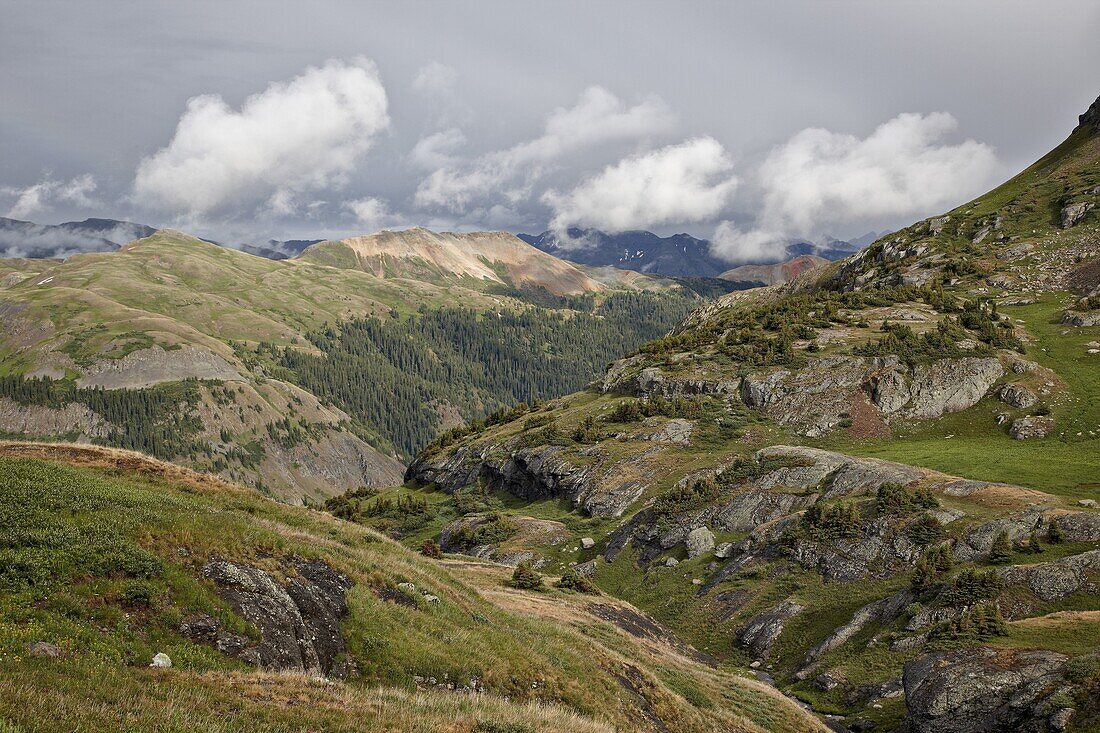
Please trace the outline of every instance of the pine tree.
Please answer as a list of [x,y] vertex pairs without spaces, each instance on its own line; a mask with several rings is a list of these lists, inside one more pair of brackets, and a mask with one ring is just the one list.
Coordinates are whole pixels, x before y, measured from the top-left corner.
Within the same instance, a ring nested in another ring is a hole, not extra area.
[[988,557],[988,561],[993,564],[1001,564],[1009,562],[1013,559],[1013,552],[1007,531],[1002,531],[995,537]]

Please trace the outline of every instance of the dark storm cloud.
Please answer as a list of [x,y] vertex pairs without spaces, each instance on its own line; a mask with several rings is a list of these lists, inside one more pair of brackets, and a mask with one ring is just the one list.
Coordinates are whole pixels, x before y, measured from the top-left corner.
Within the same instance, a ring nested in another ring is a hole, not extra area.
[[[0,215],[14,210],[39,222],[98,215],[181,225],[229,241],[333,235],[381,226],[544,228],[548,225],[651,226],[720,234],[732,258],[771,237],[855,234],[857,228],[885,228],[951,205],[1043,154],[1063,137],[1100,89],[1100,9],[1095,2],[695,2],[309,2],[5,2],[0,39]],[[94,179],[94,208],[66,193],[65,182]],[[873,178],[896,182],[863,210],[858,205]]]

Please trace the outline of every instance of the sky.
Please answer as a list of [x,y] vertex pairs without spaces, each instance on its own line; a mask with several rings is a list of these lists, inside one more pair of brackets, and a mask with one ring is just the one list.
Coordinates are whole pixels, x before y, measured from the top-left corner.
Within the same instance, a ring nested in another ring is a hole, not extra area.
[[1034,161],[1064,138],[1100,91],[1100,5],[1094,1],[994,2],[826,2],[466,1],[339,2],[100,0],[0,2],[0,215],[48,224],[95,215],[179,228],[228,243],[339,236],[417,225],[438,229],[567,232],[570,227],[688,233],[712,240],[717,253],[734,263],[766,255],[790,239],[842,238],[900,226],[963,203]]

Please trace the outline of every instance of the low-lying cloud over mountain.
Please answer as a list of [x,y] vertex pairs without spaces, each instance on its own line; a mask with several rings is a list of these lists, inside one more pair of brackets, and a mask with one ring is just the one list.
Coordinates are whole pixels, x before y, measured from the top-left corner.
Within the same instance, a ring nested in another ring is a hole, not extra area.
[[0,257],[61,258],[84,252],[113,251],[126,242],[151,235],[155,230],[151,227],[130,222],[105,219],[88,219],[78,222],[68,222],[57,225],[41,225],[30,222],[0,217]]

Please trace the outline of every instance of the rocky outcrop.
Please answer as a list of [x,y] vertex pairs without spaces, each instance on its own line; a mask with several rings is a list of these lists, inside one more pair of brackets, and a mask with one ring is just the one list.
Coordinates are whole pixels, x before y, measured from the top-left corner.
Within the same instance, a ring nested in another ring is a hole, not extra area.
[[1057,512],[1047,507],[1037,506],[1018,513],[987,521],[969,530],[963,538],[954,544],[954,556],[961,561],[972,561],[987,558],[996,537],[1003,532],[1011,542],[1023,540],[1033,531],[1040,531],[1051,522],[1056,523],[1066,542],[1100,542],[1100,513],[1083,511]]
[[1080,312],[1070,311],[1065,312],[1062,319],[1064,323],[1077,327],[1088,327],[1100,325],[1100,309]]
[[[502,490],[524,499],[552,497],[567,498],[575,506],[594,516],[619,517],[644,491],[645,485],[638,480],[597,481],[595,465],[575,465],[565,458],[561,448],[554,446],[537,446],[506,453],[503,446],[492,444],[476,444],[460,448],[450,455],[421,456],[408,467],[405,479],[434,484],[444,491],[452,492],[476,482],[481,477],[491,489]],[[632,459],[642,461],[646,459],[645,453]]]
[[79,387],[101,387],[106,389],[141,388],[164,382],[177,381],[189,378],[227,381],[242,380],[241,375],[222,357],[206,349],[190,346],[167,350],[157,346],[132,352],[119,359],[100,361],[84,369],[84,375],[76,381]]
[[807,653],[802,663],[802,668],[796,675],[796,679],[805,679],[812,671],[816,662],[826,653],[842,645],[861,631],[872,622],[887,623],[895,618],[914,598],[909,591],[905,590],[888,597],[868,604],[858,609],[848,621],[836,629],[825,639]]
[[639,357],[632,357],[610,365],[603,378],[595,384],[601,392],[640,396],[658,395],[668,399],[687,396],[704,395],[737,396],[740,379],[723,379],[713,380],[670,377],[657,367],[647,367],[634,371],[634,367],[640,363]]
[[1097,582],[1100,578],[1100,550],[1094,550],[1055,561],[1028,565],[1020,565],[1003,568],[998,571],[1006,585],[1020,585],[1028,587],[1038,598],[1048,602],[1055,602],[1076,592],[1097,593],[1100,589]]
[[1067,697],[1057,694],[1070,688],[1060,676],[1067,658],[1054,652],[1035,650],[1011,651],[980,647],[950,652],[928,654],[904,665],[903,682],[908,710],[907,729],[913,733],[978,733],[1000,731],[1022,731],[1026,733],[1043,733],[1064,728],[1058,721],[1065,717],[1060,701]]
[[0,399],[0,432],[29,436],[42,437],[69,436],[82,440],[106,437],[110,426],[98,415],[83,404],[73,403],[57,408],[35,405],[23,405],[5,397]]
[[1013,421],[1009,431],[1012,437],[1018,440],[1038,439],[1046,437],[1054,431],[1055,425],[1053,418],[1049,416],[1024,416]]
[[[547,560],[529,548],[543,546],[555,546],[561,544],[568,535],[568,531],[562,522],[525,517],[509,517],[507,536],[495,542],[471,546],[464,544],[463,537],[476,530],[499,520],[491,515],[471,515],[452,521],[441,530],[439,538],[440,547],[446,552],[458,552],[512,567],[524,562],[530,562],[540,568]],[[506,542],[508,547],[501,547]]]
[[1066,229],[1070,228],[1079,223],[1095,205],[1090,201],[1081,201],[1066,205],[1060,212],[1060,222],[1061,228]]
[[756,659],[762,660],[768,657],[774,644],[782,633],[786,621],[804,611],[805,607],[792,601],[785,601],[775,607],[750,619],[738,634],[738,640],[749,652]]
[[741,383],[740,394],[745,405],[763,411],[778,422],[811,437],[822,435],[840,425],[852,412],[857,401],[865,395],[883,420],[908,419],[930,419],[969,408],[978,402],[1005,372],[1001,362],[994,357],[970,357],[937,360],[931,363],[910,367],[896,357],[868,358],[849,356],[832,356],[813,360],[806,367],[795,372],[783,370],[748,375]]
[[296,670],[345,677],[351,671],[351,662],[347,659],[345,642],[340,630],[340,620],[347,612],[346,593],[352,584],[350,580],[321,561],[294,560],[287,563],[289,579],[282,585],[270,574],[261,568],[214,557],[203,568],[203,576],[214,583],[218,594],[238,614],[254,625],[262,637],[257,645],[239,649],[238,655],[247,662],[278,670]]

